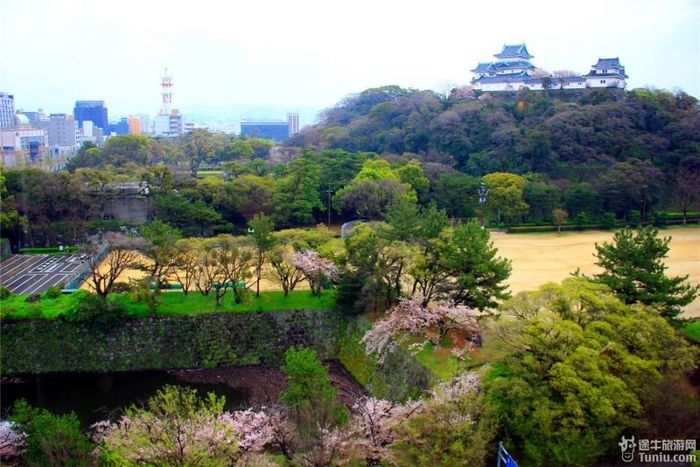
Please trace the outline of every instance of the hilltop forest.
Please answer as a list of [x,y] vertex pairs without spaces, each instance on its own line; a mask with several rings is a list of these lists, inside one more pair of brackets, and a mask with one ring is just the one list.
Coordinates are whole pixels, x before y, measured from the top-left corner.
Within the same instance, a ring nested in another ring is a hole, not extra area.
[[184,234],[202,236],[241,231],[256,213],[270,214],[278,227],[312,225],[326,221],[329,198],[334,222],[355,219],[384,219],[390,206],[405,201],[442,208],[452,218],[481,218],[491,225],[544,224],[556,223],[618,225],[645,222],[663,223],[668,213],[684,219],[688,211],[696,210],[700,189],[700,115],[696,99],[682,92],[651,90],[523,91],[511,95],[479,94],[468,88],[455,88],[447,98],[434,92],[386,86],[351,95],[319,116],[319,121],[288,140],[282,150],[273,149],[273,141],[224,135],[196,129],[177,140],[155,139],[140,135],[112,136],[102,148],[84,145],[63,171],[48,174],[35,169],[3,170],[0,186],[3,192],[2,236],[10,239],[13,248],[79,242],[84,233],[106,226],[95,205],[94,188],[119,181],[147,180],[154,196],[151,215],[181,230]]

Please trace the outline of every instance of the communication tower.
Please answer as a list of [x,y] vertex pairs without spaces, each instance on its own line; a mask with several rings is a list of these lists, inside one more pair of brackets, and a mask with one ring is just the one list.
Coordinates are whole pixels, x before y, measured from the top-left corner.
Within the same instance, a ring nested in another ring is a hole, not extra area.
[[173,84],[172,80],[172,76],[168,74],[168,70],[166,67],[164,73],[161,79],[162,95],[162,107],[158,115],[169,115],[171,111],[170,108],[172,101],[172,88]]

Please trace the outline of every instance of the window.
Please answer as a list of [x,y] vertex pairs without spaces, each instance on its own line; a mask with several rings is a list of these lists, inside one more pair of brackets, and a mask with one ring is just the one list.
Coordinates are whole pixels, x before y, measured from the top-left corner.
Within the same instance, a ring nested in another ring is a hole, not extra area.
[[605,84],[606,82],[606,80],[600,80],[601,85],[602,84]]

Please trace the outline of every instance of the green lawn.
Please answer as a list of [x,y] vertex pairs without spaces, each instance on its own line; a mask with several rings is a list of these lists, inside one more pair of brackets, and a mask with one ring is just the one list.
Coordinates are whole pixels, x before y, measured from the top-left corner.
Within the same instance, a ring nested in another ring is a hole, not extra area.
[[[225,295],[220,306],[216,307],[213,292],[207,298],[198,292],[190,292],[187,296],[180,292],[165,292],[158,297],[159,305],[156,313],[161,315],[205,313],[214,312],[236,312],[286,310],[297,310],[311,308],[332,308],[335,304],[335,291],[324,291],[320,297],[312,296],[309,291],[292,291],[287,298],[281,291],[261,292],[259,299],[252,292],[246,295],[242,304],[234,304],[231,291]],[[72,294],[62,295],[56,298],[49,298],[44,294],[39,302],[31,303],[26,302],[27,295],[13,295],[7,299],[0,301],[0,310],[4,316],[10,316],[14,318],[40,317],[47,318],[54,318],[75,307],[81,297],[85,295],[86,291],[79,291]],[[139,301],[133,301],[130,293],[117,293],[110,295],[109,300],[119,301],[124,304],[128,314],[134,316],[147,315],[147,306]]]
[[696,319],[688,322],[682,329],[682,331],[688,338],[697,342],[700,342],[700,319]]
[[221,170],[201,170],[197,172],[197,176],[199,177],[208,178],[223,178],[223,171]]

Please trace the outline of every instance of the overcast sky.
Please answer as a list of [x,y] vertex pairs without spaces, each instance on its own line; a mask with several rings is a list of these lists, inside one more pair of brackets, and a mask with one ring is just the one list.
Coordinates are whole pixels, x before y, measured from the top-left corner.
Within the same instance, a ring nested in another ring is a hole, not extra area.
[[698,98],[700,94],[700,0],[658,0],[454,1],[310,0],[263,1],[85,0],[0,0],[0,91],[13,93],[17,108],[71,113],[75,99],[105,99],[112,117],[134,113],[155,114],[160,106],[159,79],[166,65],[174,77],[173,104],[184,112],[238,118],[267,111],[269,117],[284,117],[286,110],[302,109],[305,113],[333,105],[348,94],[387,84],[443,91],[450,85],[468,84],[477,61],[488,61],[506,43],[526,42],[535,65],[548,70],[570,69],[584,74],[599,57],[619,57],[629,73],[628,88],[650,85],[668,89],[679,87]]

